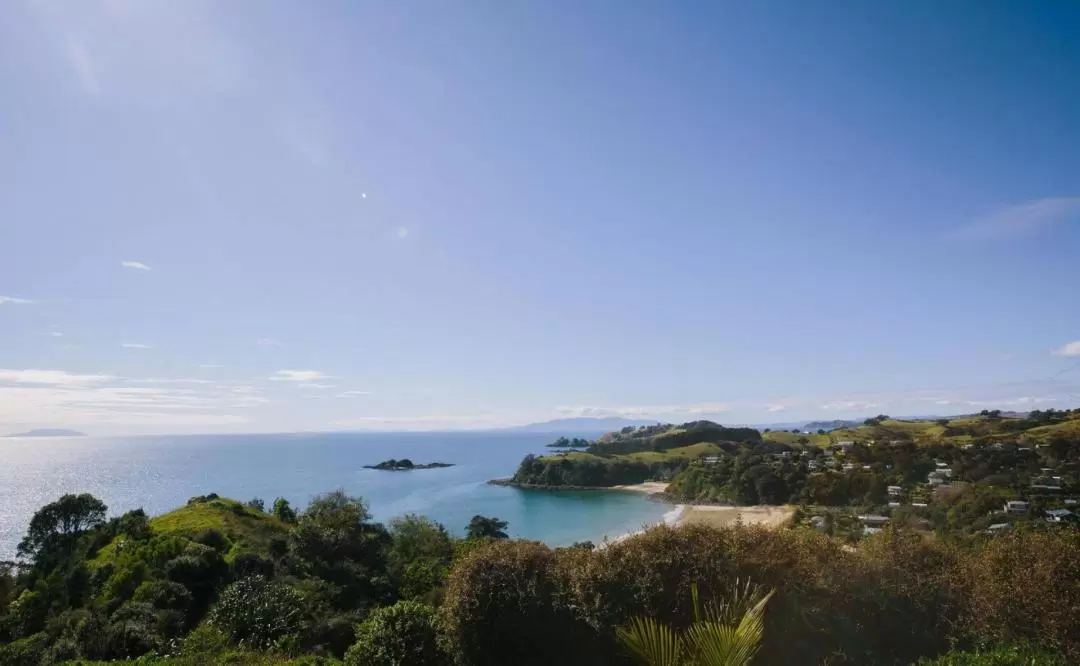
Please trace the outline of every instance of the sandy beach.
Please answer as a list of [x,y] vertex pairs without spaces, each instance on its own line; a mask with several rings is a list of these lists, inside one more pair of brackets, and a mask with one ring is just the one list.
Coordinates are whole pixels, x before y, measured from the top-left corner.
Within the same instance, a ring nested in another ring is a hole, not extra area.
[[[662,520],[651,526],[607,539],[597,545],[597,548],[604,548],[645,532],[650,527],[662,524],[673,526],[696,524],[702,524],[719,528],[733,525],[741,519],[743,525],[759,525],[771,528],[781,527],[792,515],[795,508],[788,506],[749,506],[745,507],[706,505],[689,505],[679,504],[663,516]],[[648,483],[625,487],[622,489],[654,493],[663,490],[647,489],[640,486],[666,486],[661,483]]]
[[740,519],[744,525],[754,524],[769,527],[778,527],[791,518],[794,511],[793,507],[783,506],[751,506],[745,507],[704,505],[686,506],[676,523],[680,525],[695,524],[701,524],[717,527],[730,526]]
[[628,485],[617,485],[612,487],[612,489],[646,493],[651,494],[662,493],[666,491],[668,484],[665,482],[650,482]]

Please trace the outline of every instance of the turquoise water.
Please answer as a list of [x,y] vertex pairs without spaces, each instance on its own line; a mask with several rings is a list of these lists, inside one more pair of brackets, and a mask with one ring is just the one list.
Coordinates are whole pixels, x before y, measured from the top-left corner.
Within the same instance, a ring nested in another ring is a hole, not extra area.
[[[213,493],[242,500],[260,496],[269,504],[280,495],[302,508],[315,493],[341,488],[366,499],[376,520],[384,521],[407,512],[429,515],[460,535],[473,514],[495,516],[508,521],[510,536],[540,540],[553,545],[613,537],[659,520],[668,508],[631,492],[561,492],[525,491],[486,484],[487,480],[511,475],[525,453],[540,453],[555,435],[502,433],[267,434],[263,435],[173,436],[132,438],[0,439],[0,559],[10,559],[35,510],[66,492],[89,492],[105,501],[112,516],[140,506],[153,516],[184,504],[190,496]],[[454,468],[393,472],[361,469],[388,458],[409,458],[418,463],[436,461],[454,463]]]

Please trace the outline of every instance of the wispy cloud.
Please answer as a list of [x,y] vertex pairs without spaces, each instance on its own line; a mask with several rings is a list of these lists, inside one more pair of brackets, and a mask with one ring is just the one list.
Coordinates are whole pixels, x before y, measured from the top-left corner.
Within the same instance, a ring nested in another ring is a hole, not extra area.
[[34,303],[34,301],[27,299],[8,296],[0,296],[0,305],[8,304],[17,305],[26,304],[30,304]]
[[1001,209],[979,219],[951,234],[955,238],[963,240],[982,241],[1001,240],[1020,237],[1035,233],[1054,224],[1080,217],[1080,197],[1059,197],[1039,199]]
[[820,409],[828,411],[861,411],[880,407],[879,403],[857,400],[841,400],[821,405]]
[[144,350],[152,348],[151,345],[140,343],[125,343],[121,344],[121,348],[132,349],[142,349]]
[[263,338],[258,338],[255,342],[256,345],[263,348],[268,348],[279,347],[283,346],[283,343],[273,338],[267,337],[261,337]]
[[27,369],[23,370],[5,369],[0,369],[0,383],[24,385],[71,386],[81,386],[105,382],[117,379],[113,376],[104,374],[80,374],[59,370],[49,370]]
[[787,410],[785,405],[779,404],[770,404],[766,406],[766,412],[779,412]]
[[67,58],[81,88],[88,94],[95,97],[100,96],[101,92],[100,82],[95,64],[91,57],[90,53],[84,44],[75,39],[69,39],[67,46]]
[[200,379],[178,378],[126,378],[103,374],[82,374],[52,369],[0,369],[0,430],[13,430],[52,425],[85,425],[106,424],[140,426],[193,426],[238,424],[250,422],[246,412],[267,402],[266,398],[236,392],[230,387]]
[[334,388],[334,385],[325,384],[309,382],[298,384],[298,388],[305,389],[327,389]]
[[64,333],[57,331],[50,331],[44,334],[47,335],[45,336],[60,338],[58,337],[63,337]]
[[271,380],[290,381],[310,383],[322,379],[326,379],[330,377],[321,372],[313,370],[279,370],[270,378]]
[[371,395],[373,393],[370,391],[354,390],[348,390],[340,393],[335,397],[341,398],[345,398]]
[[409,235],[409,231],[406,227],[402,226],[397,228],[396,234],[399,239],[406,239]]
[[1052,353],[1056,355],[1067,357],[1080,357],[1080,340],[1067,343],[1061,347],[1054,349]]
[[141,262],[135,261],[122,261],[120,265],[123,267],[128,268],[145,271],[150,271],[151,269],[149,266]]
[[658,419],[684,417],[696,417],[721,414],[730,411],[730,405],[723,403],[694,403],[681,405],[633,405],[611,406],[558,406],[555,411],[562,417],[596,417],[653,418]]

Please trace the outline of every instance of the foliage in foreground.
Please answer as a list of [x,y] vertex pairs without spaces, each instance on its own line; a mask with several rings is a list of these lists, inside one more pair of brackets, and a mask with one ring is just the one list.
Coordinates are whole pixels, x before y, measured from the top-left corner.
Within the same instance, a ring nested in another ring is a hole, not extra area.
[[691,625],[681,632],[665,625],[650,617],[635,617],[624,627],[617,629],[616,634],[620,643],[642,664],[649,666],[749,666],[759,650],[764,632],[763,616],[766,603],[772,595],[751,584],[740,585],[737,581],[731,593],[722,605],[717,603],[703,605],[700,601],[696,584],[691,586],[693,618]]
[[919,666],[1066,666],[1068,662],[1061,655],[1036,649],[1026,644],[1017,644],[997,647],[988,650],[962,651],[951,652],[936,659],[926,659],[919,662]]

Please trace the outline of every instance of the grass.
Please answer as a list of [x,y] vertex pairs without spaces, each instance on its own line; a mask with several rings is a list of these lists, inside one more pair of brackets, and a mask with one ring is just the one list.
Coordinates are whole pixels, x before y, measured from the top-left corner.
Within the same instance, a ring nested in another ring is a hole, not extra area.
[[[149,524],[156,535],[181,537],[191,539],[209,529],[215,529],[226,535],[232,544],[230,551],[225,557],[229,561],[238,553],[247,551],[266,552],[273,537],[285,537],[289,528],[274,516],[256,511],[235,500],[221,498],[213,500],[191,504],[151,519]],[[115,541],[102,547],[92,562],[96,567],[113,560],[115,553]]]
[[709,443],[700,443],[671,449],[664,451],[652,451],[629,454],[625,457],[647,463],[662,462],[677,459],[693,459],[722,452],[722,450],[718,445]]
[[1042,443],[1056,437],[1076,438],[1080,437],[1080,418],[1074,418],[1060,423],[1033,428],[1024,432],[1019,436],[1022,441],[1033,443]]
[[566,459],[576,461],[593,460],[608,461],[614,459],[632,460],[648,463],[653,463],[679,459],[693,459],[722,452],[722,450],[718,445],[710,443],[700,443],[687,446],[674,448],[664,451],[649,451],[603,457],[584,452],[578,452],[574,451],[559,455],[544,456],[542,460],[555,460]]
[[802,446],[800,440],[805,439],[809,440],[810,445],[825,448],[844,438],[834,438],[829,434],[818,434],[814,433],[808,434],[796,433],[788,431],[772,431],[762,434],[763,440],[791,446],[796,448]]
[[223,498],[189,505],[154,518],[149,522],[156,533],[191,538],[208,529],[215,529],[225,534],[233,543],[232,553],[247,550],[264,552],[273,537],[284,536],[289,528],[273,516],[253,510],[234,500]]

